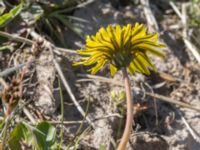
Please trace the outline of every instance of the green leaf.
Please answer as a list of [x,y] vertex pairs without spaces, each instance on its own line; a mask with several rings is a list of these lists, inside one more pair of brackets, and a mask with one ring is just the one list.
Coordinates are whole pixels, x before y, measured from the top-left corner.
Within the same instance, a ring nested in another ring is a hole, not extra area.
[[34,4],[28,9],[29,10],[24,11],[21,13],[20,14],[20,15],[24,22],[25,21],[28,25],[32,25],[34,24],[39,20],[41,19],[44,14],[44,11],[40,5]]
[[23,122],[24,123],[19,123],[13,130],[10,135],[10,137],[8,141],[9,146],[11,150],[22,150],[20,142],[24,142],[28,145],[31,145],[34,150],[49,150],[53,144],[55,144],[56,131],[55,127],[50,124],[46,122],[42,122],[40,123],[35,127]]
[[64,16],[66,15],[58,14],[54,14],[54,17],[59,20],[62,24],[66,26],[77,35],[82,39],[84,39],[81,34],[82,30],[80,28],[76,27],[75,27],[73,23],[71,23],[69,19]]
[[8,50],[12,50],[13,48],[13,46],[9,45],[4,46],[0,47],[0,51]]
[[115,77],[114,76],[117,71],[117,68],[112,64],[110,64],[110,71],[111,77]]
[[79,18],[81,17],[70,16],[66,16],[67,19],[70,19],[76,21],[85,23],[89,23],[89,21],[85,19]]
[[19,14],[23,8],[23,3],[21,3],[15,7],[9,11],[9,12],[4,14],[0,16],[0,27],[6,26],[5,25]]
[[26,127],[23,123],[21,123],[17,125],[11,133],[10,136],[8,143],[11,150],[21,150],[20,140],[21,141],[22,141],[27,133],[28,131]]
[[5,123],[5,117],[0,123],[0,130],[1,132]]
[[[39,123],[36,127],[38,129],[34,131],[34,133],[36,136],[38,142],[38,146],[43,149],[46,150],[47,150],[55,143],[56,131],[55,127],[50,124],[47,122],[43,122]],[[40,132],[37,131],[39,130]]]
[[100,145],[99,150],[106,150],[106,147],[104,145]]

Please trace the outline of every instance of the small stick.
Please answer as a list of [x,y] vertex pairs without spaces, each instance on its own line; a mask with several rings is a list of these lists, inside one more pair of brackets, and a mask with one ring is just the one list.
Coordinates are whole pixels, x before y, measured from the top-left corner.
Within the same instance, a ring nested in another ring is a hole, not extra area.
[[81,106],[76,99],[68,83],[63,74],[62,70],[61,70],[59,65],[55,59],[53,59],[54,64],[57,71],[61,79],[61,81],[62,81],[65,88],[67,90],[70,97],[73,102],[77,108],[79,112],[80,112],[83,117],[86,117],[86,119],[90,125],[94,128],[95,128],[94,124],[92,122],[86,115],[84,111]]
[[4,77],[7,76],[15,71],[16,71],[22,68],[26,65],[30,63],[22,63],[24,64],[20,64],[17,66],[13,66],[15,67],[8,68],[1,72],[0,73],[0,77]]
[[74,8],[78,8],[85,7],[85,6],[90,4],[94,2],[96,0],[87,0],[87,1],[79,4]]
[[171,103],[181,106],[187,108],[198,111],[199,112],[200,112],[200,108],[197,107],[183,102],[171,99],[171,98],[161,95],[153,93],[148,92],[144,92],[146,93],[146,95],[157,98],[159,100],[160,100]]
[[21,37],[15,34],[10,34],[6,32],[0,31],[0,36],[8,38],[8,39],[23,43],[25,42],[27,45],[32,45],[35,43],[33,41],[23,37]]
[[187,129],[190,133],[194,139],[195,141],[200,143],[200,138],[190,126],[189,124],[182,114],[182,112],[181,111],[176,109],[177,113],[181,116],[181,118]]
[[[97,121],[98,120],[105,119],[113,117],[123,118],[122,117],[120,114],[110,114],[105,116],[92,119],[92,121]],[[80,120],[78,121],[63,121],[63,124],[67,125],[76,124],[86,123],[87,121]],[[48,121],[49,123],[56,124],[62,124],[62,121]]]
[[200,63],[200,55],[197,49],[188,39],[184,38],[183,39],[183,40],[186,46],[191,52],[198,62]]
[[66,125],[79,124],[85,123],[88,121],[81,120],[79,121],[62,121],[64,122],[60,121],[48,121],[49,123],[54,124],[61,124]]
[[[0,31],[0,36],[8,38],[8,39],[23,43],[27,43],[25,44],[32,46],[35,42],[29,39],[16,35],[10,34],[6,32]],[[77,54],[75,50],[63,48],[57,47],[55,47],[56,50],[70,54]],[[29,32],[32,30],[28,30]]]
[[177,7],[172,0],[171,2],[170,0],[169,4],[170,4],[172,8],[181,20],[182,20],[182,15],[178,8]]
[[186,46],[191,52],[195,58],[196,58],[199,63],[200,63],[200,55],[197,49],[190,41],[189,39],[188,41],[187,32],[187,15],[186,10],[188,6],[188,4],[182,4],[182,21],[184,29],[183,30],[183,40]]
[[24,113],[28,118],[31,122],[32,124],[36,124],[36,121],[27,108],[24,107],[23,110]]
[[148,26],[149,24],[150,29],[156,29],[154,30],[159,31],[159,27],[156,20],[154,15],[150,8],[149,0],[140,0],[141,4],[145,7],[143,7],[147,22]]

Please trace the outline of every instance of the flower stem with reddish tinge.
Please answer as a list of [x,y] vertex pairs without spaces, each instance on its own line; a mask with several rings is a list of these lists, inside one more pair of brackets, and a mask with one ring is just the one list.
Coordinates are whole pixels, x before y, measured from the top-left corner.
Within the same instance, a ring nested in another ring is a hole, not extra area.
[[125,86],[126,97],[127,109],[126,123],[124,131],[120,142],[118,146],[117,150],[125,150],[126,148],[127,143],[128,143],[132,128],[133,120],[133,111],[132,96],[131,91],[130,82],[126,68],[123,68],[122,70]]

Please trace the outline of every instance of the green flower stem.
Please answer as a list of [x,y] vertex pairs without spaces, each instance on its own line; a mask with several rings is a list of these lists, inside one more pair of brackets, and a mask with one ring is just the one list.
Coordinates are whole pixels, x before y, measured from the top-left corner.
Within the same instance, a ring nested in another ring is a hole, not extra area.
[[117,150],[125,150],[126,148],[127,142],[128,144],[129,137],[131,133],[133,121],[133,107],[132,98],[130,82],[126,68],[123,68],[122,71],[124,80],[126,96],[127,109],[126,122],[125,128],[120,142],[118,146]]

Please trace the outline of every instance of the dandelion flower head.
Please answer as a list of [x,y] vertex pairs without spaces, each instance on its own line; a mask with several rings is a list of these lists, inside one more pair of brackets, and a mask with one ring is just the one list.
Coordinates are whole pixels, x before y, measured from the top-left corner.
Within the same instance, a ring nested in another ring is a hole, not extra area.
[[78,65],[91,66],[90,70],[91,74],[95,74],[104,67],[105,64],[109,64],[111,76],[113,76],[116,72],[124,67],[127,68],[128,72],[132,74],[138,73],[142,73],[148,75],[150,74],[150,69],[155,71],[155,66],[151,62],[148,54],[150,54],[163,58],[164,54],[159,50],[165,47],[165,45],[158,42],[158,34],[154,33],[147,33],[147,28],[142,24],[136,23],[134,26],[130,24],[122,27],[119,25],[114,26],[110,25],[106,28],[101,27],[95,36],[87,36],[85,48],[77,51],[81,55],[81,59],[79,62],[75,62],[74,65]]

